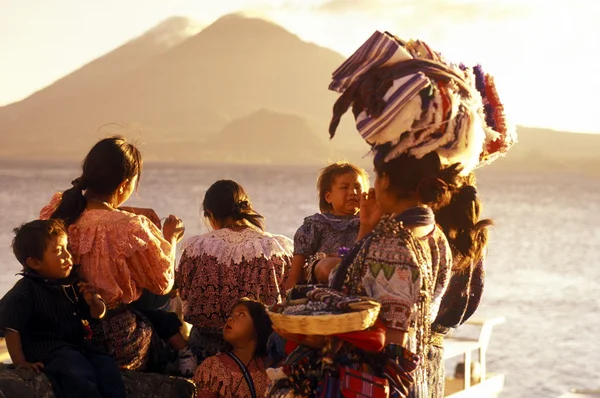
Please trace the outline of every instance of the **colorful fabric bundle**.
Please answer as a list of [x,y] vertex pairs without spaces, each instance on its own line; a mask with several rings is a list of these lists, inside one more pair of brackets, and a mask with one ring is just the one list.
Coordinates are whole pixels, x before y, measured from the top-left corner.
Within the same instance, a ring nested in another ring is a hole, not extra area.
[[389,397],[390,391],[389,384],[386,379],[377,377],[367,373],[347,367],[340,367],[340,390],[343,398],[385,398]]
[[343,312],[352,311],[350,304],[359,302],[364,299],[358,297],[345,295],[333,289],[327,288],[317,288],[307,293],[307,298],[313,302],[319,302],[324,303],[331,308]]
[[374,326],[366,330],[357,332],[352,332],[335,335],[334,336],[345,342],[350,344],[366,352],[379,352],[384,349],[386,340],[386,331],[382,324],[379,320]]
[[363,310],[362,304],[368,304],[372,302],[361,297],[355,296],[348,296],[333,289],[322,287],[324,285],[306,285],[293,288],[291,295],[288,291],[288,302],[277,304],[271,307],[271,311],[288,315],[311,315],[334,314],[339,314]]
[[389,345],[386,348],[386,354],[391,360],[386,362],[386,364],[383,370],[383,375],[391,382],[397,397],[408,397],[412,387],[415,382],[415,372],[420,363],[420,359],[419,356],[406,349],[401,346],[395,345]]
[[324,284],[308,284],[306,285],[298,285],[287,291],[286,296],[287,302],[306,298],[308,293],[316,288],[328,287]]
[[413,375],[419,364],[418,356],[399,346],[387,346],[384,351],[386,329],[379,321],[376,325],[364,331],[334,335],[321,350],[315,350],[305,346],[294,344],[294,348],[279,369],[267,369],[270,374],[278,376],[271,378],[274,382],[270,397],[284,397],[291,393],[296,397],[360,397],[367,390],[367,396],[389,396],[383,394],[386,390],[390,397],[407,397],[415,379]]
[[332,313],[332,307],[326,303],[322,302],[314,301],[308,301],[307,303],[295,305],[288,306],[284,309],[282,313],[288,315],[313,315],[328,314]]
[[320,383],[323,378],[322,367],[322,357],[318,351],[305,346],[298,346],[295,350],[290,353],[280,368],[284,372],[284,377],[274,381],[268,395],[270,397],[284,397],[291,393],[295,397],[314,397]]
[[516,140],[516,133],[507,123],[492,77],[484,72],[480,65],[473,68],[446,62],[440,54],[435,52],[425,43],[417,40],[405,42],[388,33],[375,32],[363,45],[334,72],[329,88],[342,94],[334,106],[333,117],[330,126],[330,136],[334,135],[342,115],[352,106],[357,128],[361,135],[379,156],[383,156],[388,161],[402,154],[410,154],[418,159],[435,150],[446,165],[461,163],[464,174],[505,154]]

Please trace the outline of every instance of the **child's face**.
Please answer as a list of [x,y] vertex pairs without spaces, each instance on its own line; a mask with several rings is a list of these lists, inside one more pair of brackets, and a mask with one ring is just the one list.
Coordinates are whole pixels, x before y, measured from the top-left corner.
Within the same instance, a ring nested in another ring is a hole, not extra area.
[[336,215],[354,215],[358,213],[360,206],[360,200],[362,193],[362,178],[353,172],[349,172],[335,178],[333,182],[331,191],[328,191],[325,196],[326,201],[331,204],[333,209],[332,213]]
[[223,336],[225,341],[232,345],[250,341],[255,340],[255,333],[253,321],[246,306],[242,304],[235,307],[227,319],[226,324],[223,329]]
[[73,266],[72,257],[67,248],[68,240],[65,234],[50,238],[45,251],[41,260],[30,258],[28,258],[28,266],[36,271],[42,277],[50,279],[58,279],[65,278],[69,276]]

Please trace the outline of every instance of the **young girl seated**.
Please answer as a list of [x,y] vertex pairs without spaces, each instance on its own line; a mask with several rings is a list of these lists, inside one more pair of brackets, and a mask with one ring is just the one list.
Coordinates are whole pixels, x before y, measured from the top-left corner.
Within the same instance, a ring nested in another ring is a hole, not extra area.
[[120,210],[138,186],[143,164],[141,154],[137,148],[121,137],[110,137],[101,140],[92,147],[82,165],[82,174],[71,182],[72,187],[53,196],[52,200],[40,213],[40,219],[62,219],[67,227],[70,249],[75,262],[81,265],[81,276],[94,286],[107,304],[106,316],[98,323],[91,325],[93,330],[93,343],[114,357],[121,368],[132,370],[161,372],[170,358],[163,354],[161,338],[168,341],[172,348],[178,351],[178,370],[183,375],[192,375],[196,367],[195,359],[178,330],[180,324],[176,315],[165,312],[142,313],[131,305],[141,297],[143,291],[148,291],[156,295],[167,295],[173,287],[176,246],[183,237],[184,229],[183,222],[172,214],[166,219],[162,233],[156,224],[156,214],[152,211],[151,217],[134,213],[144,209],[129,208],[127,212]]
[[269,383],[265,365],[267,340],[272,331],[271,321],[266,312],[264,305],[259,302],[242,297],[233,308],[223,329],[223,337],[228,345],[226,352],[207,358],[197,370],[193,380],[198,384],[198,397],[261,397],[265,396]]
[[207,190],[202,205],[204,214],[213,230],[205,234],[193,237],[187,243],[180,260],[178,274],[180,286],[179,291],[183,306],[184,321],[192,325],[188,344],[192,352],[201,360],[223,351],[225,344],[222,331],[232,307],[243,297],[249,297],[260,301],[266,305],[272,305],[281,301],[282,293],[291,264],[293,246],[291,239],[264,231],[264,218],[254,210],[250,198],[241,185],[231,180],[218,180]]
[[[339,248],[353,246],[356,240],[360,224],[358,216],[361,194],[368,190],[369,178],[365,170],[349,163],[341,162],[336,162],[322,169],[317,181],[317,186],[319,197],[319,207],[321,212],[305,218],[303,224],[297,231],[294,237],[294,254],[287,289],[291,288],[304,280],[303,270],[306,263],[310,264],[315,260],[325,257],[337,257]],[[318,273],[314,275],[309,266],[308,278],[310,282],[327,282],[328,270],[320,268]]]

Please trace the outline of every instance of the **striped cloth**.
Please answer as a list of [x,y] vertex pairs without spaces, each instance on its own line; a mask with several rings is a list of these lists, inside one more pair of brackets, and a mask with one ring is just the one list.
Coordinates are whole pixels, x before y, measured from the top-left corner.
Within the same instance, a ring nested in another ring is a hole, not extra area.
[[389,383],[387,379],[374,376],[374,375],[347,367],[340,367],[340,390],[343,396],[381,398],[385,398],[389,397],[390,391]]
[[4,330],[13,330],[20,334],[23,353],[28,362],[47,361],[54,350],[67,346],[82,348],[91,348],[86,339],[86,327],[82,320],[91,320],[89,306],[84,299],[77,286],[79,282],[76,265],[70,276],[64,279],[56,280],[45,279],[33,271],[22,272],[23,276],[5,295],[0,301],[0,328]]
[[387,32],[383,33],[376,31],[358,50],[339,67],[333,72],[333,79],[329,87],[331,91],[343,92],[361,76],[369,70],[378,67],[413,58],[397,41],[394,37]]
[[[517,139],[514,129],[509,128],[491,76],[484,73],[480,65],[471,68],[446,62],[442,55],[432,50],[426,43],[417,40],[403,41],[389,33],[375,32],[362,46],[334,71],[329,89],[343,94],[335,105],[330,133],[333,137],[340,116],[346,111],[348,98],[352,98],[357,130],[368,143],[388,161],[402,154],[407,153],[419,158],[435,150],[445,164],[461,163],[465,174],[477,167],[490,162],[506,152]],[[402,70],[402,64],[421,62],[415,68]],[[390,84],[390,75],[395,76]]]

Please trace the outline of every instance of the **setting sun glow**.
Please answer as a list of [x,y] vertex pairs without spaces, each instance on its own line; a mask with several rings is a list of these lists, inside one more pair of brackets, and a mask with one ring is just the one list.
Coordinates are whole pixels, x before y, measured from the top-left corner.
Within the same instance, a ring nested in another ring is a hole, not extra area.
[[101,56],[174,14],[198,20],[198,28],[188,33],[193,34],[224,14],[239,12],[273,21],[306,40],[332,49],[347,57],[375,30],[388,30],[402,38],[420,38],[451,60],[471,64],[480,63],[495,75],[509,113],[517,124],[552,128],[567,131],[600,132],[595,116],[596,95],[600,90],[600,76],[591,72],[600,60],[600,27],[594,23],[600,6],[588,0],[562,2],[535,0],[418,0],[231,0],[216,2],[205,0],[109,0],[100,2],[69,0],[37,1],[0,0],[0,51],[4,54],[0,69],[0,104],[5,105],[24,98],[97,57]]

